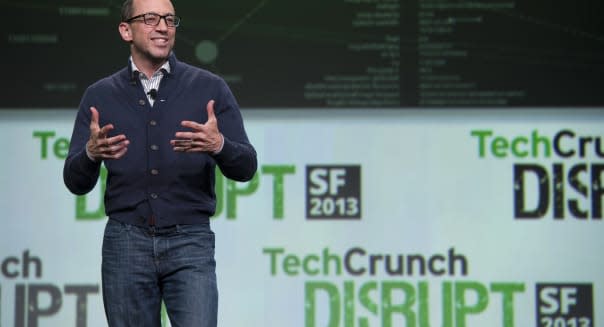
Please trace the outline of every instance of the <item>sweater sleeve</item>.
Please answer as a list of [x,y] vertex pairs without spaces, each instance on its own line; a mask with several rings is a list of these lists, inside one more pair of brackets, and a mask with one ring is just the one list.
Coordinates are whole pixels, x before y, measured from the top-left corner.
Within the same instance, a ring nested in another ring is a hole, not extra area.
[[257,169],[257,153],[247,137],[239,107],[232,93],[223,80],[219,86],[219,91],[217,117],[219,128],[224,137],[224,144],[221,152],[213,156],[218,166],[225,177],[238,181],[248,181],[252,179]]
[[68,154],[64,164],[63,173],[64,183],[71,192],[78,195],[86,194],[94,188],[99,177],[101,162],[94,162],[86,155],[86,144],[90,135],[90,128],[89,128],[91,117],[88,95],[89,90],[87,90],[80,105],[75,121]]

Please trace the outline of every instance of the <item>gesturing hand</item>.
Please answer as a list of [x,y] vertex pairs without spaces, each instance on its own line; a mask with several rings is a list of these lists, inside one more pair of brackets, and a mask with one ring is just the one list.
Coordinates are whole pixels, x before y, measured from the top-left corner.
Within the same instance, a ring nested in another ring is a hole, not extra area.
[[87,152],[91,159],[98,161],[105,159],[119,159],[126,153],[129,142],[123,134],[111,137],[107,137],[108,133],[115,128],[112,124],[107,124],[101,128],[99,125],[99,113],[95,107],[91,107],[90,110],[92,115],[90,125],[90,137],[86,145]]
[[223,137],[218,128],[217,119],[214,112],[214,100],[210,100],[207,105],[208,120],[204,125],[193,121],[182,121],[181,125],[191,129],[191,132],[177,132],[175,135],[176,139],[170,141],[175,151],[184,152],[204,152],[215,153],[221,150],[223,141]]

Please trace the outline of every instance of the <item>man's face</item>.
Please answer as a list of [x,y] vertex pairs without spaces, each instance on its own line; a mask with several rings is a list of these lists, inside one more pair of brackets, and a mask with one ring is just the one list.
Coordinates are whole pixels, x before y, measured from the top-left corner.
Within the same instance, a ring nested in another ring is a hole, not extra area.
[[[141,61],[147,61],[155,64],[164,62],[168,57],[174,45],[175,39],[176,27],[171,27],[167,26],[165,19],[160,19],[158,26],[146,25],[142,17],[130,22],[126,34],[122,33],[123,39],[132,43],[131,50],[134,59]],[[133,17],[147,13],[155,13],[160,15],[175,14],[175,10],[170,0],[133,0]]]

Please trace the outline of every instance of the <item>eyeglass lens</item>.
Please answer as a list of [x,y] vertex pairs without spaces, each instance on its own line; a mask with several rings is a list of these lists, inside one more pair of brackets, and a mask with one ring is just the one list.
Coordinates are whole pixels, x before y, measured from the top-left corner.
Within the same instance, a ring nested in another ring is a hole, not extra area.
[[172,15],[168,15],[162,16],[158,14],[152,13],[148,13],[143,15],[144,21],[145,24],[154,26],[158,25],[162,17],[165,21],[167,25],[171,27],[175,27],[178,26],[180,19],[179,17]]

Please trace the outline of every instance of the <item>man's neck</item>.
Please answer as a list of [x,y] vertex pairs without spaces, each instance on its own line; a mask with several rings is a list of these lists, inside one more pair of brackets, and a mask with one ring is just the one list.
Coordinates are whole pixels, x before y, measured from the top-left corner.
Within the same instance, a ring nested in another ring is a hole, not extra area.
[[141,73],[145,74],[148,78],[151,78],[155,72],[161,68],[164,63],[168,61],[168,59],[163,60],[161,61],[155,62],[148,60],[140,60],[140,58],[135,57],[137,56],[132,55],[132,59],[134,63]]

